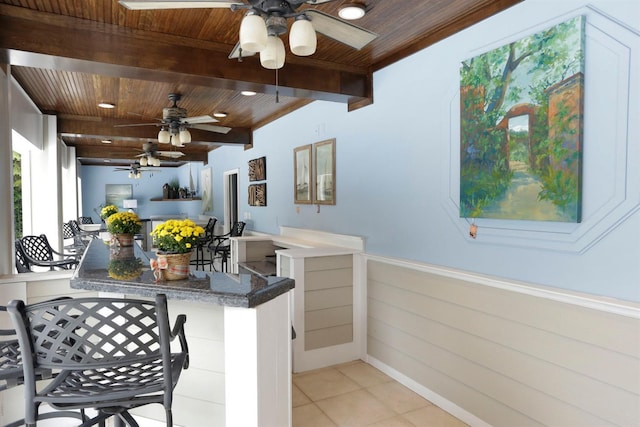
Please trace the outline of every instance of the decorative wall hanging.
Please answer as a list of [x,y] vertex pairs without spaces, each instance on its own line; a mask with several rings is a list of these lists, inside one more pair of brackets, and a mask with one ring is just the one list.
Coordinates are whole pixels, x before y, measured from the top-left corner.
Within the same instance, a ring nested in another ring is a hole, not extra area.
[[294,151],[294,203],[299,204],[312,204],[312,199],[311,171],[312,165],[311,161],[312,149],[312,145],[309,144],[295,148]]
[[105,205],[113,205],[119,208],[123,208],[123,200],[132,198],[132,184],[105,184]]
[[249,185],[248,190],[248,204],[251,206],[267,206],[267,190],[266,183],[262,183],[260,184],[255,184]]
[[266,157],[261,157],[261,158],[250,160],[248,163],[248,167],[249,181],[259,181],[266,180]]
[[313,144],[314,181],[313,204],[336,205],[336,186],[335,177],[336,173],[335,162],[335,139],[331,139]]
[[201,177],[200,187],[202,190],[202,202],[201,213],[204,214],[208,212],[212,212],[213,210],[212,177],[212,168],[203,168],[201,171]]
[[552,27],[462,62],[460,90],[460,217],[470,217],[567,222],[581,222],[581,192],[583,121],[585,19],[582,15]]

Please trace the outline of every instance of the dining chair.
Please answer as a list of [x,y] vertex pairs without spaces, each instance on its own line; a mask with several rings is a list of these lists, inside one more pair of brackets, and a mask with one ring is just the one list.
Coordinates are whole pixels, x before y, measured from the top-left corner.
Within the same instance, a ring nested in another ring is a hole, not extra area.
[[212,242],[217,218],[211,217],[208,221],[205,227],[205,232],[203,236],[199,238],[196,244],[196,259],[190,261],[190,265],[196,265],[196,271],[201,264],[203,271],[206,264],[208,264],[211,272],[213,262],[210,256],[208,260],[205,260],[204,253],[204,249]]
[[[166,426],[173,426],[172,402],[174,389],[183,369],[187,369],[189,361],[188,348],[184,329],[186,315],[178,315],[173,327],[170,326],[165,294],[157,294],[154,301],[133,299],[93,297],[44,302],[27,306],[20,300],[12,300],[7,307],[17,334],[23,366],[25,395],[25,426],[36,427],[39,405],[46,402],[53,409],[63,411],[92,408],[98,411],[94,417],[84,422],[80,427],[86,427],[101,423],[111,417],[132,427],[140,427],[128,410],[154,403],[164,405]],[[58,373],[51,382],[38,388],[36,382],[37,369],[49,369]],[[172,353],[170,344],[177,337],[181,350]]]
[[228,259],[230,256],[230,237],[235,237],[242,236],[245,226],[245,222],[240,221],[234,223],[229,232],[222,235],[213,235],[213,241],[209,244],[208,249],[211,254],[212,265],[215,271],[214,259],[220,259],[220,265],[221,271],[227,271],[228,267]]
[[87,245],[82,239],[80,235],[74,229],[70,222],[66,222],[62,224],[62,237],[64,242],[70,240],[73,242],[64,245],[64,249],[68,251],[72,252],[76,254],[81,253],[85,250]]
[[58,269],[74,269],[79,262],[78,255],[69,253],[62,253],[54,250],[49,243],[46,235],[42,234],[38,236],[32,235],[24,236],[16,241],[16,246],[19,246],[21,253],[28,264],[30,269],[33,270],[33,266],[47,267],[52,271]]
[[18,273],[28,273],[33,272],[27,259],[26,255],[25,255],[19,240],[14,240],[15,254],[15,263],[16,269]]
[[[14,388],[23,384],[24,380],[22,361],[19,343],[14,329],[0,329],[0,392]],[[84,421],[84,413],[73,411],[62,411],[60,412],[51,412],[40,414],[39,419],[62,418],[75,418]],[[34,369],[34,381],[47,380],[52,379],[55,373],[49,369]],[[20,419],[3,425],[5,427],[16,427],[24,425],[24,419]],[[6,306],[0,306],[0,313],[5,313],[7,309]]]
[[78,218],[78,222],[81,224],[94,224],[92,217],[88,216],[81,216],[79,217]]

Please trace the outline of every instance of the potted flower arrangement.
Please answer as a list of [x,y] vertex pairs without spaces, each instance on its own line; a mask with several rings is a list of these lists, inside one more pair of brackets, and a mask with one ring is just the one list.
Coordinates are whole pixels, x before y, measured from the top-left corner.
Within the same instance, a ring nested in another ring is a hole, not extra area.
[[138,216],[134,213],[128,212],[119,212],[111,215],[106,219],[107,230],[111,235],[116,244],[123,246],[133,246],[133,235],[139,233],[141,229],[141,223]]
[[107,205],[102,208],[100,214],[101,219],[105,221],[110,216],[118,212],[118,208],[114,205]]
[[187,219],[181,220],[175,219],[171,219],[156,226],[151,235],[153,239],[153,243],[157,250],[159,265],[166,266],[163,273],[165,279],[170,280],[179,280],[187,277],[189,270],[189,262],[192,250],[195,246],[198,240],[205,232],[204,228]]

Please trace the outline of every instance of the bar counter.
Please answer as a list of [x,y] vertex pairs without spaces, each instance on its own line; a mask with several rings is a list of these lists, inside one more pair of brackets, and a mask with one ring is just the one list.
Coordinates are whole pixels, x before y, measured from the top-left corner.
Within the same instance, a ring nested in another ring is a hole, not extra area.
[[[247,427],[270,426],[291,427],[291,405],[292,339],[291,296],[294,285],[294,279],[279,277],[268,277],[258,274],[234,274],[192,271],[187,279],[156,282],[148,260],[156,255],[146,253],[136,244],[129,248],[117,250],[97,239],[90,243],[70,281],[71,288],[92,291],[104,296],[152,297],[159,293],[167,294],[170,315],[186,314],[185,330],[190,351],[190,366],[181,376],[174,393],[173,410],[175,425],[189,427],[215,427],[238,426]],[[135,415],[164,422],[164,412],[160,405],[149,405],[132,411]],[[122,268],[123,263],[114,263],[115,258],[134,264],[136,259],[140,260],[141,269],[134,268],[131,274]],[[120,264],[116,272],[114,264]]]
[[[156,281],[150,266],[150,258],[154,255],[145,252],[135,243],[132,248],[114,248],[95,238],[90,244],[71,280],[71,288],[152,297],[159,293],[165,293],[168,299],[176,299],[212,303],[224,306],[254,308],[294,288],[294,279],[253,274],[234,274],[198,271],[192,271],[188,279],[173,281]],[[108,267],[111,259],[118,256],[120,251],[130,251],[133,249],[131,256],[140,259],[142,266],[141,275],[128,280],[110,278]]]

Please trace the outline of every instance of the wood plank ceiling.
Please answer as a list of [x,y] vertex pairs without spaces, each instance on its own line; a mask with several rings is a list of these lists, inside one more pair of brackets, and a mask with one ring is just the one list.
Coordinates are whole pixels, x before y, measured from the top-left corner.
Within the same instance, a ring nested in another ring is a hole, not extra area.
[[[286,34],[283,38],[286,53],[285,66],[277,73],[261,67],[256,55],[240,62],[227,58],[236,43],[243,12],[220,9],[128,10],[114,0],[0,0],[0,52],[12,75],[42,112],[57,115],[59,136],[67,145],[76,147],[77,155],[83,164],[103,164],[104,159],[113,159],[110,164],[130,165],[145,141],[157,141],[158,126],[116,127],[122,124],[147,123],[158,124],[164,107],[171,106],[168,93],[181,93],[180,107],[186,108],[190,117],[223,111],[229,115],[218,124],[232,128],[228,135],[191,129],[193,143],[179,149],[185,154],[181,161],[207,161],[207,152],[223,144],[251,145],[252,131],[316,99],[345,103],[345,109],[353,110],[373,103],[372,73],[523,0],[357,0],[367,8],[367,15],[354,23],[379,35],[375,40],[359,51],[319,34],[317,52],[309,57],[298,57],[290,53]],[[339,8],[353,0],[336,0],[311,7],[337,17]],[[97,108],[99,102],[112,102],[116,108],[109,110]],[[251,90],[259,93],[252,97],[241,96],[240,90]],[[101,140],[112,140],[110,145],[103,144]],[[164,160],[163,165],[177,164]]]

